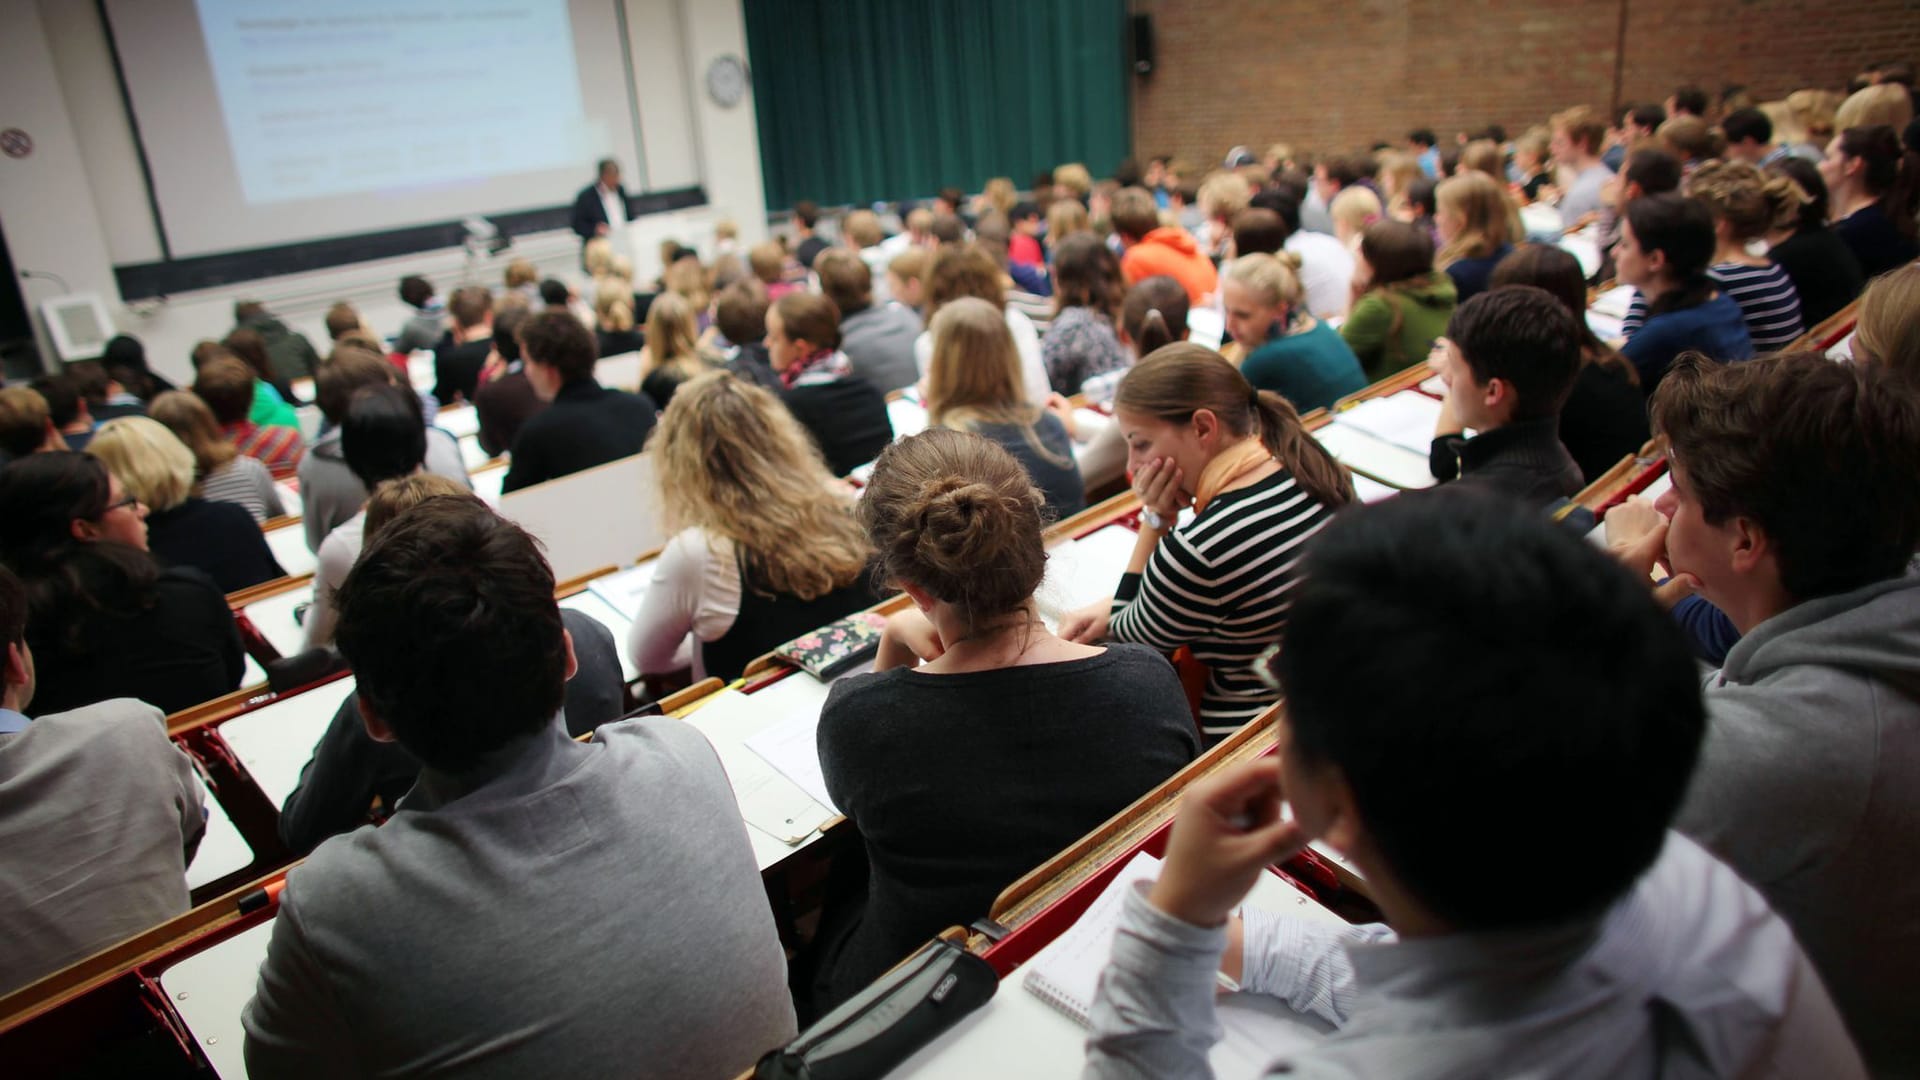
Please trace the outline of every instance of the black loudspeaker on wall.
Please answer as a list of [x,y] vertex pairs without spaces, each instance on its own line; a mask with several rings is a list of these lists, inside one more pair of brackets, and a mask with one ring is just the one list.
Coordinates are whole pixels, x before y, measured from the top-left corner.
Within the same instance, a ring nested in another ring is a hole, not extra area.
[[1152,16],[1145,14],[1136,14],[1131,16],[1133,66],[1137,77],[1146,78],[1152,74],[1155,64],[1154,34]]

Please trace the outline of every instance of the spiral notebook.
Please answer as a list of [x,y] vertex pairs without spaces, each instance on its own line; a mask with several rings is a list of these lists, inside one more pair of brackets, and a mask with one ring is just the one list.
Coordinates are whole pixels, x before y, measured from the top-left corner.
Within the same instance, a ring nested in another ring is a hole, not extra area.
[[1160,872],[1161,860],[1143,851],[1135,855],[1079,919],[1029,961],[1022,984],[1028,991],[1083,1026],[1088,1026],[1099,978],[1111,954],[1126,892],[1137,882],[1154,880]]

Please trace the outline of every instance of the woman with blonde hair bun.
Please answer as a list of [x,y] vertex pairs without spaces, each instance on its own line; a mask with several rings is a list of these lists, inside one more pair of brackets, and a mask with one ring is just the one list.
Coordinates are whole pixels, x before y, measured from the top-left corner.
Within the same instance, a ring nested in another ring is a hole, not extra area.
[[[1285,630],[1287,598],[1305,543],[1354,497],[1350,475],[1308,434],[1293,406],[1276,392],[1257,390],[1226,360],[1203,346],[1183,342],[1155,350],[1127,373],[1114,400],[1114,418],[1128,445],[1128,467],[1143,508],[1137,545],[1113,596],[1062,618],[1061,635],[1077,642],[1110,640],[1148,645],[1165,653],[1186,647],[1208,672],[1198,716],[1206,739],[1217,742],[1257,716],[1277,697],[1255,668],[1257,659]],[[1190,508],[1193,518],[1181,525],[1178,517]]]
[[1074,461],[1072,441],[1062,421],[1050,411],[1024,400],[1018,351],[1001,313],[985,300],[966,296],[944,305],[932,321],[933,352],[923,393],[931,424],[979,434],[1001,445],[1024,467],[1033,483],[1044,493],[1049,511],[1056,517],[1070,516],[1085,507],[1085,487]]
[[1435,226],[1440,245],[1434,265],[1446,271],[1456,287],[1456,305],[1488,289],[1488,280],[1498,262],[1513,250],[1518,217],[1504,186],[1485,173],[1469,172],[1441,181],[1436,192]]
[[642,391],[663,410],[673,398],[679,385],[698,374],[719,367],[720,359],[700,346],[696,316],[688,301],[678,293],[666,292],[656,297],[649,308],[644,346],[641,350]]
[[162,423],[146,417],[131,416],[114,419],[103,425],[88,444],[87,452],[103,462],[128,495],[147,508],[147,548],[164,563],[195,568],[207,573],[223,592],[230,593],[285,576],[257,524],[244,509],[231,503],[210,501],[194,494],[196,462],[192,451]]
[[[876,580],[907,594],[912,604],[888,619],[873,671],[836,682],[820,715],[816,741],[827,792],[862,840],[847,869],[864,870],[864,887],[829,891],[819,934],[795,967],[800,997],[815,1010],[832,1008],[947,926],[977,918],[1006,886],[1176,772],[1196,755],[1198,743],[1175,670],[1149,647],[1075,644],[1049,631],[1035,598],[1047,566],[1042,498],[1018,463],[993,441],[937,427],[897,443],[881,454],[857,512],[874,554]],[[954,838],[991,835],[991,845],[957,843]]]
[[1354,352],[1334,329],[1308,312],[1298,273],[1299,257],[1283,251],[1277,255],[1258,253],[1244,255],[1234,261],[1222,287],[1226,331],[1246,352],[1239,371],[1255,389],[1277,392],[1302,412],[1331,406],[1337,399],[1366,387],[1367,379]]
[[695,677],[737,678],[749,661],[783,643],[875,602],[864,575],[869,549],[843,491],[827,471],[807,435],[772,393],[721,372],[708,372],[684,382],[650,438],[647,449],[655,461],[667,520],[676,531],[661,554],[652,581],[627,640],[628,655],[643,674],[664,674],[692,664]]
[[1797,287],[1785,269],[1764,255],[1752,255],[1747,245],[1793,224],[1807,195],[1786,176],[1770,175],[1743,161],[1712,161],[1699,167],[1686,182],[1686,193],[1706,205],[1714,218],[1715,250],[1707,276],[1741,307],[1755,353],[1777,352],[1801,336],[1806,328]]
[[633,294],[625,289],[610,288],[597,290],[593,301],[597,355],[602,359],[640,350],[645,340],[636,329]]

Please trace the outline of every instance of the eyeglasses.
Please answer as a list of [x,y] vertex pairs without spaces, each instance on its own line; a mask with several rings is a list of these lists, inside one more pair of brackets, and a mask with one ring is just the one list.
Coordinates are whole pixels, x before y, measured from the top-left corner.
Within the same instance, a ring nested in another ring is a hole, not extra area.
[[128,495],[121,500],[110,504],[103,511],[102,516],[119,509],[140,506],[140,501],[136,496]]

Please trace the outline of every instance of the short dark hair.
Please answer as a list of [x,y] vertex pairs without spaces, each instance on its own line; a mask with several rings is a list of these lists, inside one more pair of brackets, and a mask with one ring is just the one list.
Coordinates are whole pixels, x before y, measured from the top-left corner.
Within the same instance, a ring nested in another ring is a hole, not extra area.
[[1300,229],[1300,209],[1307,189],[1293,176],[1283,176],[1273,185],[1254,194],[1249,201],[1249,208],[1272,211],[1280,217],[1284,228],[1285,236],[1289,237]]
[[1728,143],[1736,143],[1749,139],[1763,145],[1771,141],[1773,134],[1773,124],[1763,111],[1753,106],[1734,111],[1723,118],[1721,126]]
[[28,616],[28,599],[25,587],[18,577],[4,565],[0,565],[0,646],[24,643]]
[[1628,112],[1629,119],[1635,125],[1646,129],[1650,132],[1657,130],[1668,118],[1664,106],[1658,103],[1635,105]]
[[944,186],[937,193],[935,198],[946,202],[958,209],[965,203],[965,192],[958,186]]
[[525,321],[533,315],[532,309],[524,303],[502,304],[496,315],[494,323],[493,348],[503,361],[510,363],[521,360],[522,356],[518,332]]
[[1232,220],[1234,248],[1237,255],[1256,253],[1274,254],[1282,250],[1289,232],[1280,214],[1270,209],[1250,207],[1236,214]]
[[1127,187],[1115,193],[1110,202],[1109,216],[1114,229],[1124,236],[1137,241],[1160,226],[1158,206],[1151,193],[1140,187]]
[[250,320],[267,314],[267,310],[263,302],[249,299],[237,301],[234,307],[234,319],[236,323],[245,323]]
[[570,301],[570,291],[565,282],[553,278],[549,278],[542,281],[539,286],[539,292],[543,303],[550,307],[565,307]]
[[944,245],[958,244],[964,241],[966,226],[961,218],[953,214],[938,214],[933,220],[930,231],[939,244]]
[[1705,118],[1708,108],[1708,94],[1698,86],[1686,85],[1676,90],[1673,95],[1674,106],[1677,112],[1689,113],[1697,117]]
[[354,392],[341,425],[341,453],[348,467],[369,491],[384,481],[408,475],[420,468],[426,453],[425,423],[418,397],[411,389],[388,384],[365,386]]
[[1415,211],[1418,217],[1431,218],[1436,210],[1436,194],[1439,181],[1431,177],[1421,176],[1411,182],[1406,189],[1405,196],[1408,206]]
[[1624,162],[1621,175],[1624,182],[1638,184],[1643,195],[1667,194],[1678,190],[1684,175],[1683,166],[1677,157],[1658,147],[1643,147],[1633,151]]
[[63,372],[43,375],[34,378],[29,384],[47,403],[49,418],[55,428],[62,429],[76,421],[83,401],[77,384],[72,377]]
[[1431,148],[1436,145],[1438,140],[1431,129],[1420,128],[1408,133],[1408,141],[1418,145]]
[[1015,203],[1007,213],[1010,222],[1017,223],[1024,220],[1037,219],[1044,217],[1038,203],[1028,200],[1023,200]]
[[1342,187],[1350,186],[1358,182],[1363,177],[1371,174],[1372,170],[1360,158],[1336,155],[1328,158],[1319,163],[1318,167],[1326,172],[1327,178]]
[[417,275],[408,275],[399,281],[399,296],[406,304],[417,309],[422,308],[431,301],[436,292],[433,286],[425,277]]
[[247,418],[251,410],[257,377],[252,369],[241,360],[222,349],[199,366],[192,388],[193,392],[205,401],[217,421],[224,426],[241,422]]
[[1435,252],[1432,235],[1422,226],[1385,218],[1368,225],[1362,233],[1360,249],[1373,271],[1372,282],[1376,288],[1432,273]]
[[394,384],[397,380],[396,369],[386,359],[361,346],[346,344],[334,349],[314,371],[315,401],[323,416],[330,424],[339,425],[344,421],[353,398],[360,389],[369,386]]
[[721,291],[715,302],[715,324],[727,341],[735,345],[745,345],[763,341],[766,333],[766,315],[769,305],[764,288],[756,288],[756,282],[741,280]]
[[1580,371],[1583,340],[1580,323],[1562,302],[1542,288],[1530,285],[1511,285],[1492,289],[1475,296],[1454,311],[1446,331],[1480,384],[1498,377],[1512,386],[1516,394],[1515,419],[1526,419],[1557,415]]
[[544,364],[557,369],[565,383],[592,378],[598,354],[596,339],[579,320],[566,310],[550,309],[531,316],[522,323],[519,331],[521,348],[526,361]]
[[866,262],[855,252],[838,248],[824,251],[814,259],[813,270],[819,281],[821,291],[839,308],[843,316],[865,310],[872,305],[872,273]]
[[1722,366],[1694,355],[1681,356],[1651,397],[1653,428],[1666,436],[1686,489],[1698,500],[1705,520],[1714,525],[1736,516],[1752,519],[1765,531],[1778,562],[1782,587],[1798,601],[1836,594],[1901,575],[1920,542],[1920,502],[1894,493],[1910,489],[1920,470],[1920,397],[1900,373],[1880,364],[1837,364],[1811,349]]
[[92,404],[104,404],[108,393],[109,383],[113,381],[104,364],[98,360],[83,360],[69,363],[64,373],[71,378],[82,399]]
[[566,654],[552,571],[531,536],[474,499],[440,496],[403,512],[372,538],[337,593],[337,644],[355,673],[358,692],[409,752],[436,769],[459,772],[517,737],[540,731],[558,713],[564,697]]
[[820,207],[814,201],[804,199],[794,202],[792,209],[792,215],[801,224],[809,228],[815,227],[821,215]]
[[[1683,637],[1638,579],[1591,544],[1533,515],[1517,515],[1485,493],[1445,489],[1344,511],[1314,540],[1306,556],[1275,670],[1284,693],[1294,758],[1310,770],[1332,765],[1351,787],[1359,819],[1393,875],[1425,909],[1461,930],[1492,930],[1558,923],[1602,911],[1630,888],[1659,855],[1699,753],[1706,718],[1696,671]],[[1524,889],[1459,857],[1457,837],[1495,834],[1537,862]],[[1383,649],[1415,666],[1382,680]],[[1557,702],[1550,719],[1540,713],[1544,701]]]
[[1694,307],[1709,300],[1713,289],[1707,274],[1716,246],[1713,218],[1710,209],[1701,201],[1674,192],[1632,199],[1625,204],[1623,215],[1642,251],[1660,251],[1666,258],[1679,288],[1662,295],[1648,307],[1651,315]]

